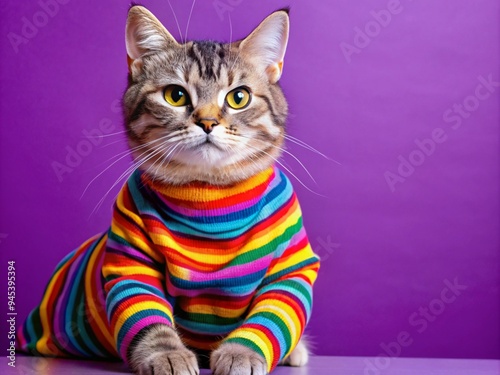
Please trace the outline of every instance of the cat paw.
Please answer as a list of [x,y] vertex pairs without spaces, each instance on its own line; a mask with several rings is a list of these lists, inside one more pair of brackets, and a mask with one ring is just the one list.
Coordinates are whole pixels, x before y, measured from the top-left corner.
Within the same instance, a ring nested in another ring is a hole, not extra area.
[[138,375],[199,375],[199,369],[197,359],[194,353],[185,347],[175,330],[165,325],[153,325],[146,328],[138,334],[131,345],[129,358],[130,366]]
[[296,367],[301,367],[307,364],[309,359],[309,351],[306,344],[302,338],[290,355],[281,362],[281,365]]
[[267,375],[267,365],[264,358],[252,350],[242,345],[231,343],[221,344],[221,346],[211,354],[210,361],[210,367],[214,375]]
[[199,370],[196,356],[188,349],[183,348],[179,349],[164,351],[160,351],[152,353],[137,364],[134,367],[135,372],[139,375],[199,375]]

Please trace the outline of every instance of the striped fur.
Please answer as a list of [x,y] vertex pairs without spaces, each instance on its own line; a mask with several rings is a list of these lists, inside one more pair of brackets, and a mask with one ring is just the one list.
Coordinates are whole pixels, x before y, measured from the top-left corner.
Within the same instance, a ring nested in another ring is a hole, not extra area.
[[[284,95],[277,82],[271,83],[268,76],[267,66],[262,66],[247,55],[254,47],[250,39],[227,44],[210,41],[197,41],[179,44],[165,31],[157,34],[164,38],[165,49],[157,50],[158,39],[154,39],[150,50],[133,60],[129,79],[129,85],[124,97],[124,107],[130,147],[134,148],[152,142],[149,147],[141,148],[133,154],[137,161],[152,157],[141,167],[160,181],[180,184],[195,180],[221,185],[232,183],[245,179],[271,166],[280,155],[284,139],[285,125],[288,109]],[[176,84],[186,88],[193,104],[181,109],[170,106],[162,97],[162,91],[169,84]],[[249,107],[240,111],[231,109],[224,102],[225,94],[240,86],[248,87],[252,93],[252,101]],[[195,123],[206,109],[220,123],[210,135],[205,134]],[[157,22],[141,8],[141,19],[146,25]],[[142,26],[147,29],[162,29],[161,24],[153,27]],[[241,48],[245,41],[248,46]],[[145,35],[151,37],[149,30]],[[162,138],[163,142],[154,142]]]

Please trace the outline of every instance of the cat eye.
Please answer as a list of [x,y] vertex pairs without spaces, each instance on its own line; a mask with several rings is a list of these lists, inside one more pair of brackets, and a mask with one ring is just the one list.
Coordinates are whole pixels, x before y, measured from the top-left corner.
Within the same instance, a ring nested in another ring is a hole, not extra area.
[[229,106],[234,109],[244,109],[250,104],[251,100],[251,93],[246,87],[240,87],[235,89],[228,93],[226,97],[226,101]]
[[185,106],[190,104],[190,100],[189,95],[186,90],[182,87],[178,85],[170,85],[165,88],[164,93],[164,98],[167,102],[169,104],[175,107],[180,107]]

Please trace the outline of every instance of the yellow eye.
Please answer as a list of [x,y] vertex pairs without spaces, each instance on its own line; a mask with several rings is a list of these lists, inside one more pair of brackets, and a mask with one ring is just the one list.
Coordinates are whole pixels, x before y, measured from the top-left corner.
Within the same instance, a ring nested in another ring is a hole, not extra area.
[[226,97],[226,101],[229,106],[234,109],[241,109],[245,108],[250,104],[251,100],[251,93],[247,88],[243,87],[238,87],[240,88],[235,89],[228,93]]
[[182,87],[178,85],[170,85],[165,88],[164,94],[164,98],[167,102],[169,104],[175,107],[181,107],[190,104],[190,99],[188,94],[186,90]]

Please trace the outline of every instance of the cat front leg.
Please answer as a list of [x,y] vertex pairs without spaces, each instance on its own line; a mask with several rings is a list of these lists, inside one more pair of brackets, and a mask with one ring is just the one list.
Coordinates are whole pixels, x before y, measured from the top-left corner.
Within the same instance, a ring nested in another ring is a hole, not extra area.
[[305,262],[288,275],[284,275],[262,287],[255,296],[251,308],[242,325],[227,336],[219,348],[214,351],[211,356],[211,369],[215,375],[264,375],[271,372],[280,363],[295,366],[306,365],[308,358],[307,346],[300,340],[311,313],[312,295],[312,284],[316,275],[318,264],[313,257],[309,264]]
[[174,329],[174,319],[173,306],[175,299],[166,293],[165,278],[166,260],[148,234],[147,228],[138,210],[139,204],[134,200],[133,189],[127,183],[121,190],[114,208],[112,224],[108,234],[102,268],[102,274],[106,296],[106,309],[110,329],[115,339],[116,350],[124,361],[139,375],[195,375],[199,373],[197,360],[193,352],[187,349]]
[[143,330],[134,340],[129,349],[129,356],[128,361],[133,371],[139,375],[199,375],[199,369],[197,359],[194,353],[185,347],[175,330],[167,325],[153,325]]
[[[227,343],[221,345],[217,350],[212,353],[210,366],[214,375],[231,375],[236,374],[247,375],[263,375],[267,374],[267,365],[265,359],[254,351],[242,345],[231,343]],[[309,353],[307,342],[303,337],[290,355],[283,360],[280,365],[299,367],[306,365],[308,363]]]

